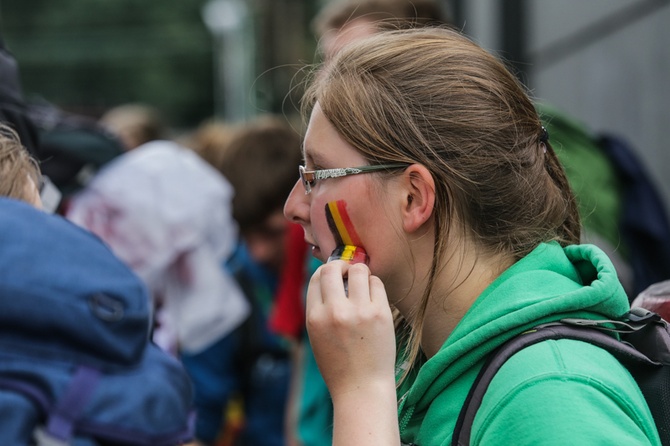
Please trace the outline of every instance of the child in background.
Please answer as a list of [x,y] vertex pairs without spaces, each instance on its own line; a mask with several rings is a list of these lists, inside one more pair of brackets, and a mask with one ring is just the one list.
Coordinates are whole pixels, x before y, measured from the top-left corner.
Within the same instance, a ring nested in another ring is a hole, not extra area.
[[[270,330],[268,319],[278,296],[290,290],[302,290],[305,274],[300,274],[308,248],[300,236],[293,244],[290,234],[296,230],[283,216],[283,204],[294,183],[296,166],[300,161],[300,137],[287,123],[276,117],[262,116],[250,122],[233,127],[223,123],[208,122],[194,136],[194,150],[224,175],[234,189],[232,204],[233,217],[239,226],[240,236],[236,249],[226,266],[242,288],[251,308],[251,314],[242,326],[204,351],[194,355],[183,355],[182,360],[194,379],[198,412],[197,437],[202,444],[215,444],[222,436],[231,445],[278,446],[285,444],[285,416],[292,369],[290,342]],[[236,433],[234,424],[222,427],[221,421],[230,403],[235,401],[242,412],[242,425]],[[284,274],[292,258],[299,266],[297,275]]]

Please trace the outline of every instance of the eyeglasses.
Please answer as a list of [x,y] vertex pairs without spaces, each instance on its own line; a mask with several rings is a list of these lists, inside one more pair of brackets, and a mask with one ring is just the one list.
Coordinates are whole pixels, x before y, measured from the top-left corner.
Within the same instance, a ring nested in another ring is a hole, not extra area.
[[305,189],[305,194],[309,194],[317,180],[321,180],[331,178],[335,178],[384,170],[404,168],[408,167],[408,164],[384,164],[380,165],[372,165],[356,167],[351,167],[330,169],[307,171],[303,165],[299,166],[299,175]]

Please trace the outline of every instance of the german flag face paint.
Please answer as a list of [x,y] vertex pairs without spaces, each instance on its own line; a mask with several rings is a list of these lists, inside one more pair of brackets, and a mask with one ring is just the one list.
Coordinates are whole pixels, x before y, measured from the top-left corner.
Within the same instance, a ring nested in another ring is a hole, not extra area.
[[330,228],[334,236],[337,245],[349,245],[360,246],[361,243],[359,238],[348,215],[346,208],[346,202],[343,200],[340,200],[327,203],[325,208],[327,221]]
[[346,210],[346,204],[344,200],[337,200],[326,204],[325,209],[326,217],[329,227],[335,238],[336,248],[327,261],[336,260],[343,260],[349,263],[369,263],[369,258],[366,252],[361,246],[361,242],[357,233]]

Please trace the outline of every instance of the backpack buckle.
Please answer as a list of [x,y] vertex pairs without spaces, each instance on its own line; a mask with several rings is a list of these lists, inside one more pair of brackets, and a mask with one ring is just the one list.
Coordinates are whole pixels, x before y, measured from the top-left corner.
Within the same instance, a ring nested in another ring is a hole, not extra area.
[[43,426],[37,426],[33,433],[33,437],[35,441],[35,446],[69,446],[70,443],[54,436],[47,432]]

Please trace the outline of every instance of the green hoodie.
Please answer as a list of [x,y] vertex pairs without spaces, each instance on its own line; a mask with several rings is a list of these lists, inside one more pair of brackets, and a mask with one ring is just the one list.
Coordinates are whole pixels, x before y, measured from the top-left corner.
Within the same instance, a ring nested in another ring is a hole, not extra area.
[[[399,389],[399,419],[402,442],[423,446],[450,445],[453,429],[468,392],[486,357],[497,347],[509,339],[534,326],[567,317],[600,319],[617,317],[628,311],[628,301],[610,261],[602,251],[591,245],[577,245],[561,248],[556,242],[541,245],[507,270],[480,295],[435,356],[426,361],[415,376],[407,380]],[[589,344],[570,340],[544,341],[522,350],[501,368],[492,382],[473,423],[472,444],[495,445],[613,445],[660,444],[651,414],[639,389],[625,368],[607,352]]]

